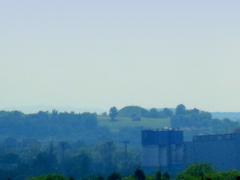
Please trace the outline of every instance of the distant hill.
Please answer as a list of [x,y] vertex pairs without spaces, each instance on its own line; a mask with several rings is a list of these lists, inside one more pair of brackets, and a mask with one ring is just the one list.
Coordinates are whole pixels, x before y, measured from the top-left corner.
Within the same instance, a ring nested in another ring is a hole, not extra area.
[[148,112],[148,110],[146,110],[146,109],[139,106],[127,106],[119,110],[118,115],[120,117],[131,117],[135,115],[136,116],[142,117],[147,116]]
[[117,117],[117,121],[113,122],[111,121],[109,117],[105,116],[98,116],[97,121],[98,119],[98,124],[102,127],[108,128],[110,130],[116,132],[120,132],[118,131],[124,130],[126,134],[126,130],[130,130],[130,129],[134,130],[134,129],[136,130],[140,128],[141,129],[160,129],[168,127],[171,127],[170,120],[169,118],[142,118],[141,121],[133,121],[131,118],[127,117]]
[[47,111],[51,112],[52,110],[56,110],[60,112],[73,112],[80,113],[87,112],[96,113],[100,113],[98,114],[105,112],[105,109],[103,108],[93,107],[79,106],[81,107],[69,106],[59,106],[41,105],[34,105],[32,106],[20,106],[4,107],[0,107],[1,110],[10,111],[20,111],[27,114],[36,113],[37,113],[40,111]]
[[234,121],[240,121],[240,112],[215,112],[211,113],[213,117],[213,118],[222,119],[220,120],[226,119],[226,118],[231,120]]

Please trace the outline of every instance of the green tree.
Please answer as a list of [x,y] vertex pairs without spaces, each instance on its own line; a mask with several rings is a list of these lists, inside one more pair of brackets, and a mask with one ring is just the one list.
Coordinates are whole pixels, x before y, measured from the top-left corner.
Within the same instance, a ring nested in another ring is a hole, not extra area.
[[160,171],[158,171],[155,176],[155,180],[162,180],[162,175]]
[[113,173],[106,179],[109,180],[121,180],[122,179],[120,174],[118,173]]
[[78,177],[84,178],[90,175],[91,171],[91,168],[92,160],[89,154],[88,154],[84,152],[80,154],[71,158],[65,162],[64,166],[65,168],[65,170],[69,176]]
[[166,180],[170,180],[170,176],[169,173],[165,172],[163,175],[163,178],[161,179]]
[[56,171],[57,165],[57,159],[55,155],[53,154],[51,154],[44,152],[40,153],[39,153],[35,159],[34,159],[32,167],[33,169],[33,171],[40,173],[54,173]]
[[109,115],[112,121],[116,120],[117,114],[118,116],[118,111],[116,107],[112,107],[111,109],[110,107]]
[[134,174],[134,176],[136,179],[137,180],[145,180],[146,178],[144,171],[140,169],[137,169]]
[[36,177],[29,179],[32,180],[68,180],[68,178],[63,177],[65,176],[57,175],[49,175],[47,176]]
[[197,165],[193,165],[188,168],[181,174],[177,177],[178,180],[193,179],[204,179],[208,177],[212,174],[215,174],[216,173],[212,167],[207,164],[195,164]]
[[162,112],[164,117],[172,117],[173,115],[173,111],[172,110],[168,108],[164,108]]
[[149,112],[149,116],[152,118],[158,118],[159,114],[158,110],[155,108],[151,108]]
[[181,104],[177,106],[176,109],[176,115],[184,115],[186,111],[186,107],[182,104]]

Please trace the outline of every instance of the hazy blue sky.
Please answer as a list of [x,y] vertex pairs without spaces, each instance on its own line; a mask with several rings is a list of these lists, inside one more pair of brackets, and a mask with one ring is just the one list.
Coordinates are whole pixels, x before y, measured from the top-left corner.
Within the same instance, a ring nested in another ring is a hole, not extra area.
[[113,105],[120,107],[135,104],[147,107],[173,107],[182,102],[190,107],[196,107],[212,111],[240,111],[240,0],[203,0],[199,1],[187,0],[162,1],[158,0],[123,0],[119,1],[105,0],[0,0],[0,108],[7,107],[15,107],[41,105],[52,106],[90,107],[108,108]]

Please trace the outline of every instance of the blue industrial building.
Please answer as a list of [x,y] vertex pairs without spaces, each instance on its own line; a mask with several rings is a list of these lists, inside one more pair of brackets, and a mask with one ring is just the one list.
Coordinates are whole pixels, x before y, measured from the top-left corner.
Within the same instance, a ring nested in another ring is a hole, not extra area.
[[224,171],[227,170],[240,170],[240,133],[225,134],[217,135],[206,135],[194,136],[192,142],[184,142],[183,131],[167,129],[168,130],[142,130],[142,164],[146,171],[152,171],[157,171],[155,170],[167,171],[175,174],[181,171],[188,166],[192,164],[201,163],[206,163],[211,165],[218,170]]

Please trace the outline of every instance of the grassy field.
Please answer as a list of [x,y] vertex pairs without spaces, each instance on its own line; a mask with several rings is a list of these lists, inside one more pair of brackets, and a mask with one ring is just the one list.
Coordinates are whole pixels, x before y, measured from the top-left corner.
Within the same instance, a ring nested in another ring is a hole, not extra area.
[[113,131],[117,131],[120,129],[125,128],[129,128],[138,127],[148,129],[160,129],[166,127],[170,127],[170,121],[168,118],[164,119],[143,118],[142,117],[141,121],[132,121],[131,118],[119,117],[118,116],[117,121],[113,122],[108,118],[110,117],[102,116],[98,116],[98,122],[100,126],[106,127],[112,130]]

